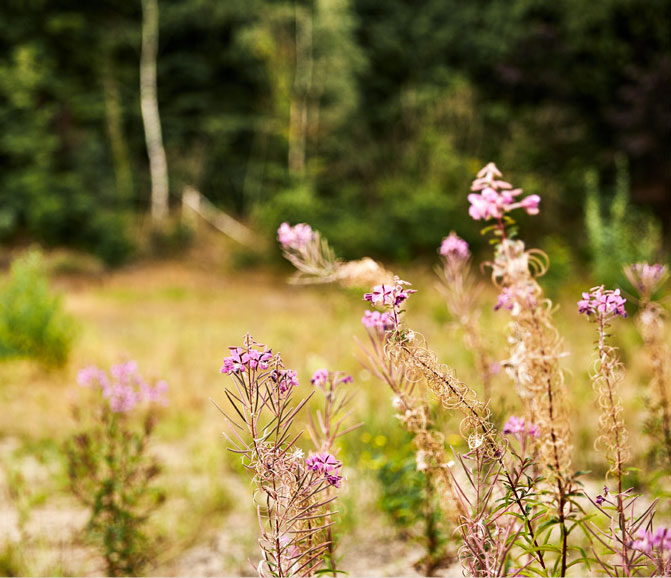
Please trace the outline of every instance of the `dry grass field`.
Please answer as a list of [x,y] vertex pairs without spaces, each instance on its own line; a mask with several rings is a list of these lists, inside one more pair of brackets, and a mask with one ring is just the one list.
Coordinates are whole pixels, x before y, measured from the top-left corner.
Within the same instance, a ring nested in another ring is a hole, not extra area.
[[[239,344],[246,332],[282,353],[287,366],[297,369],[301,383],[299,394],[309,394],[309,378],[321,366],[352,373],[357,394],[353,419],[365,424],[351,435],[343,456],[346,479],[342,502],[340,567],[353,575],[413,575],[423,548],[394,526],[380,507],[379,456],[395,452],[401,439],[387,390],[360,367],[354,336],[365,337],[360,321],[364,306],[359,292],[328,286],[297,287],[286,284],[287,270],[235,269],[212,247],[207,258],[197,251],[177,260],[140,263],[116,272],[97,275],[58,275],[52,280],[77,324],[77,336],[68,366],[60,370],[49,370],[29,361],[7,361],[0,364],[0,572],[30,575],[100,575],[105,569],[96,551],[81,537],[87,514],[69,494],[62,445],[75,426],[70,409],[81,393],[75,382],[78,369],[93,364],[103,367],[127,359],[136,359],[143,374],[169,381],[170,406],[164,409],[150,449],[164,465],[157,484],[166,490],[167,500],[148,524],[157,541],[150,573],[156,575],[254,575],[257,524],[250,498],[251,486],[233,454],[227,453],[221,416],[210,400],[222,402],[225,378],[218,372],[229,345]],[[574,304],[582,287],[576,279],[560,288],[558,325],[566,340],[565,367],[573,401],[574,454],[577,469],[592,470],[600,479],[605,469],[591,448],[595,427],[593,398],[588,378],[593,332],[589,324],[579,318]],[[465,350],[459,333],[450,324],[429,266],[417,265],[400,271],[419,291],[406,313],[410,324],[422,332],[441,358],[455,368],[459,378],[478,388],[470,352]],[[636,464],[641,465],[646,441],[640,433],[645,366],[632,324],[618,320],[615,332],[628,370],[623,392]],[[491,410],[501,423],[516,408],[505,375],[497,376]],[[493,312],[495,291],[486,294],[487,307],[482,318],[503,359],[505,316]],[[447,441],[459,447],[456,423],[446,422]]]

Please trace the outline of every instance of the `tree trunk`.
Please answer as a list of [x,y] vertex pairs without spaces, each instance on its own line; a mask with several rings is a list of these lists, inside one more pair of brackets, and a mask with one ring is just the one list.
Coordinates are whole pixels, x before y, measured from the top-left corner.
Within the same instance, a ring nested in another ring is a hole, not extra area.
[[113,57],[110,53],[109,49],[105,48],[102,60],[101,73],[105,107],[105,113],[114,166],[117,195],[120,202],[126,207],[133,197],[133,185],[129,151],[123,128],[123,107],[113,64]]
[[299,176],[304,176],[306,166],[306,139],[308,119],[308,111],[313,69],[313,46],[312,33],[313,21],[312,7],[308,8],[302,19],[297,5],[295,11],[295,65],[293,89],[291,92],[289,128],[289,148],[288,161],[290,173]]
[[152,220],[156,225],[168,216],[168,200],[169,187],[166,155],[163,143],[157,97],[157,83],[156,79],[159,23],[158,0],[142,0],[143,15],[142,36],[142,47],[140,73],[140,79],[141,109],[145,132],[145,138],[150,166],[151,184],[151,212]]

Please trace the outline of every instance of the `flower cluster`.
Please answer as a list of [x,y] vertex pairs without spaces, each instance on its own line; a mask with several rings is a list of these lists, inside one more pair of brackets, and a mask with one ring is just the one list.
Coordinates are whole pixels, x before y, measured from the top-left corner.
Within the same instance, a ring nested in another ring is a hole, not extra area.
[[387,331],[394,328],[395,324],[392,316],[388,312],[370,311],[365,311],[362,320],[362,324],[367,328],[379,331]]
[[494,310],[497,311],[502,308],[510,310],[515,317],[519,312],[521,302],[530,309],[537,305],[537,300],[533,291],[533,287],[528,284],[519,283],[503,288],[498,297]]
[[526,424],[525,419],[515,416],[511,416],[504,426],[503,431],[504,434],[508,434],[516,435],[519,437],[528,436],[536,438],[540,437],[540,431],[538,427],[532,423]]
[[301,223],[291,227],[286,221],[279,226],[277,233],[277,238],[283,249],[290,249],[299,250],[310,244],[315,238],[315,233],[309,224]]
[[537,194],[530,195],[517,202],[515,198],[522,194],[522,189],[513,189],[511,184],[498,178],[503,176],[494,163],[489,163],[478,173],[477,178],[472,182],[471,190],[479,193],[472,193],[468,195],[468,199],[471,204],[469,211],[470,216],[476,220],[495,218],[501,220],[506,213],[518,208],[523,208],[529,215],[536,215],[539,211],[538,206],[541,199]]
[[342,464],[331,454],[327,452],[322,452],[310,456],[305,460],[306,467],[310,470],[323,474],[326,481],[331,485],[339,489],[343,477],[339,475]]
[[331,379],[333,380],[333,387],[337,386],[341,384],[345,384],[353,382],[352,376],[339,372],[331,373],[326,369],[320,369],[316,371],[311,379],[311,384],[320,389],[324,390]]
[[279,369],[272,372],[271,376],[273,380],[279,388],[280,393],[285,394],[293,388],[299,385],[296,372],[294,370],[286,369]]
[[229,347],[231,355],[224,359],[224,363],[221,369],[221,373],[227,374],[236,373],[240,373],[248,369],[254,370],[259,369],[264,370],[268,369],[270,363],[273,357],[272,350],[265,348],[261,351],[250,347],[246,349],[239,347]]
[[375,286],[372,293],[368,293],[364,294],[364,300],[369,301],[373,304],[381,304],[384,306],[393,308],[397,307],[405,301],[412,294],[417,292],[414,290],[405,288],[409,283],[396,277],[393,284],[384,284]]
[[103,398],[107,400],[112,411],[116,413],[128,413],[141,403],[155,403],[166,406],[169,402],[165,396],[169,385],[163,380],[157,381],[153,387],[139,375],[137,364],[134,360],[111,366],[109,373],[94,366],[90,366],[79,371],[77,380],[80,386],[87,387],[98,385],[101,389]]
[[654,550],[662,551],[663,550],[671,551],[671,529],[662,527],[656,529],[656,531],[640,529],[638,533],[637,539],[632,542],[631,546],[636,549],[650,554]]
[[578,303],[579,313],[584,313],[588,315],[594,315],[601,318],[609,318],[619,315],[623,317],[628,317],[624,306],[626,299],[621,296],[619,289],[613,290],[605,290],[603,285],[593,288],[588,292],[582,292],[582,298]]
[[649,297],[665,282],[668,277],[669,271],[667,265],[655,264],[651,265],[647,263],[637,263],[626,266],[624,272],[631,283],[642,296]]
[[441,256],[448,260],[461,262],[469,259],[470,253],[468,243],[457,235],[453,230],[449,235],[444,238],[438,251]]

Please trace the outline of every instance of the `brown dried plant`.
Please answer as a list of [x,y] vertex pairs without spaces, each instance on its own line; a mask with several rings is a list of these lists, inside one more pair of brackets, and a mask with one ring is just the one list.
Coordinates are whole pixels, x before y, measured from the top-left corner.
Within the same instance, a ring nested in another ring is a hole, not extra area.
[[650,389],[652,400],[650,407],[651,415],[648,431],[656,437],[660,437],[662,458],[667,471],[671,471],[671,344],[668,338],[668,313],[661,303],[655,298],[659,290],[669,277],[668,267],[660,264],[637,263],[627,266],[624,271],[637,294],[640,307],[634,320],[645,345],[645,350],[649,358],[651,373]]
[[483,284],[475,279],[471,271],[471,257],[467,242],[452,232],[444,238],[438,252],[441,257],[441,265],[436,268],[436,273],[439,279],[437,286],[438,290],[444,298],[448,310],[453,317],[463,333],[463,340],[468,350],[473,352],[476,370],[482,382],[485,401],[491,400],[491,391],[492,381],[495,373],[492,368],[496,366],[491,355],[485,346],[480,325],[480,316],[479,299],[484,288]]

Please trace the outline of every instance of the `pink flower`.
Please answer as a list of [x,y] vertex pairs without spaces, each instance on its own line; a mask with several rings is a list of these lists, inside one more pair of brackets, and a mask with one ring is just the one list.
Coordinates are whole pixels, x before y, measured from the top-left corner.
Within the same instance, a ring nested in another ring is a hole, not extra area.
[[299,385],[296,372],[294,370],[286,369],[280,369],[282,370],[273,371],[271,376],[276,383],[281,394],[285,394],[295,387]]
[[392,317],[389,312],[369,311],[365,311],[362,321],[363,325],[368,328],[380,331],[388,331],[394,327],[394,322]]
[[78,383],[83,387],[99,386],[103,399],[107,400],[111,410],[116,413],[128,413],[141,403],[153,403],[167,406],[168,402],[166,395],[169,386],[164,380],[158,381],[153,387],[140,376],[135,360],[111,366],[109,374],[104,370],[92,366],[82,369],[78,374]]
[[416,293],[416,290],[406,289],[403,287],[409,285],[409,283],[396,278],[393,285],[384,284],[375,286],[372,293],[368,293],[364,294],[364,299],[374,304],[381,304],[388,307],[397,307],[402,303],[412,294]]
[[504,287],[501,292],[498,296],[497,303],[494,308],[496,310],[503,308],[507,309],[512,310],[514,305],[514,297],[513,293],[509,287]]
[[323,453],[314,454],[306,459],[306,467],[311,470],[317,472],[322,473],[329,484],[339,488],[342,478],[339,474],[339,471],[342,465],[333,455],[327,452],[321,452]]
[[465,261],[470,257],[470,253],[468,243],[459,237],[455,232],[452,232],[443,239],[438,253],[447,259],[455,261]]
[[536,438],[540,436],[539,428],[533,424],[525,424],[525,420],[516,416],[511,416],[503,428],[503,434],[512,434],[521,437],[527,435]]
[[595,315],[606,320],[618,315],[624,317],[628,317],[624,306],[626,299],[621,296],[619,289],[613,290],[605,290],[603,285],[593,288],[588,292],[583,292],[581,300],[577,302],[579,313],[590,315]]
[[310,244],[316,237],[315,233],[309,225],[304,223],[300,223],[292,227],[287,223],[285,222],[278,227],[277,236],[279,242],[284,249],[290,249],[299,250]]
[[244,372],[247,368],[254,370],[259,369],[264,370],[268,369],[273,356],[272,351],[266,348],[260,351],[251,347],[246,350],[240,347],[228,347],[231,354],[229,357],[225,358],[221,369],[221,373],[227,374]]
[[327,369],[321,369],[316,371],[311,379],[311,384],[317,387],[322,387],[326,385],[328,381],[329,377],[329,373]]
[[479,191],[479,194],[473,192],[467,196],[470,203],[469,214],[474,220],[487,220],[491,218],[500,219],[507,213],[515,209],[522,208],[530,215],[535,215],[539,213],[538,207],[541,199],[538,195],[531,195],[517,202],[515,198],[522,194],[522,189],[513,189],[510,183],[497,179],[502,175],[494,163],[488,163],[478,174],[471,187],[471,191]]
[[624,270],[627,277],[632,284],[642,296],[650,297],[667,279],[669,271],[667,265],[657,264],[650,265],[644,262],[630,265]]
[[541,200],[539,195],[533,194],[523,199],[519,204],[521,208],[524,208],[529,215],[535,215],[539,213],[538,206]]

